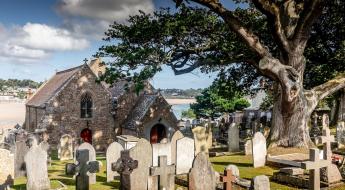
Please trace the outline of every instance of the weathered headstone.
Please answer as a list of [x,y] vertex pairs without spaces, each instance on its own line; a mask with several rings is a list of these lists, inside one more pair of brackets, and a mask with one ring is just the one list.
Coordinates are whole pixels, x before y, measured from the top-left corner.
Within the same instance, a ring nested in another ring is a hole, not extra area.
[[215,173],[213,169],[212,165],[208,159],[208,157],[205,153],[201,152],[200,152],[196,157],[193,163],[193,167],[189,175],[189,190],[214,190],[216,187],[216,182]]
[[341,122],[338,122],[336,130],[336,136],[338,144],[338,148],[344,148],[345,146],[345,122],[343,121],[339,121]]
[[134,136],[128,135],[119,135],[121,136],[116,136],[117,139],[119,143],[123,146],[124,150],[128,150],[136,145],[139,140],[140,139]]
[[65,170],[67,175],[76,175],[76,190],[87,190],[89,189],[90,179],[89,174],[94,174],[99,171],[99,162],[97,161],[90,161],[89,158],[89,150],[87,149],[76,150],[76,159],[78,162],[78,164],[67,164]]
[[27,180],[26,189],[29,190],[46,190],[50,189],[50,182],[48,177],[47,158],[47,153],[38,146],[37,141],[35,138],[31,138],[27,140],[30,147],[30,148],[24,158],[25,164],[26,162]]
[[[0,185],[5,184],[6,184],[8,180],[12,180],[13,182],[14,176],[14,155],[8,150],[4,149],[0,149]],[[12,184],[7,184],[10,185]]]
[[330,127],[329,126],[329,118],[328,114],[323,114],[322,117],[322,129]]
[[244,151],[245,155],[252,155],[252,140],[246,140],[244,146]]
[[155,144],[152,144],[152,166],[158,166],[159,158],[159,156],[167,156],[167,161],[169,165],[172,164],[172,154],[171,156],[172,150],[171,151],[172,146],[171,143],[159,143]]
[[182,133],[179,130],[175,132],[172,137],[170,143],[171,141],[171,162],[172,164],[176,164],[176,154],[177,144],[177,140],[178,140],[184,137]]
[[63,135],[62,135],[60,139],[60,143],[58,151],[58,156],[61,161],[65,160],[69,160],[73,159],[73,143],[72,136],[67,134]]
[[220,177],[220,181],[223,182],[223,190],[232,190],[232,182],[233,184],[236,180],[236,178],[237,177],[233,176],[231,169],[225,169],[224,171],[224,175]]
[[[78,150],[83,150],[85,149],[89,151],[88,155],[89,155],[88,161],[93,162],[91,161],[96,161],[96,152],[93,146],[90,144],[86,142],[82,143],[77,149]],[[97,174],[93,173],[89,175],[89,183],[91,184],[95,184],[96,182],[96,175]]]
[[266,140],[262,133],[260,132],[256,132],[252,140],[252,145],[253,151],[252,149],[253,158],[253,162],[254,168],[265,166],[266,160],[267,151],[266,146]]
[[106,157],[107,171],[106,169],[107,175],[107,182],[113,181],[115,176],[119,176],[121,175],[117,172],[112,170],[112,163],[116,163],[117,161],[121,156],[121,152],[123,149],[122,145],[117,142],[114,142],[110,144],[106,152]]
[[[149,185],[149,169],[152,164],[152,151],[151,144],[145,139],[139,139],[135,147],[133,147],[127,151],[122,151],[121,154],[121,163],[116,164],[118,165],[117,171],[121,174],[121,190],[141,189],[145,189],[149,187],[148,189],[152,189]],[[135,167],[135,161],[138,164]],[[129,167],[130,164],[133,167]],[[127,152],[127,156],[125,153]]]
[[174,177],[175,179],[175,166],[174,164],[170,165],[167,164],[167,156],[159,156],[159,161],[158,166],[152,166],[150,169],[150,175],[153,176],[159,176],[159,181],[158,186],[160,190],[174,190],[175,188]]
[[15,157],[15,178],[21,177],[26,175],[26,168],[24,160],[24,157],[27,153],[29,151],[29,147],[26,143],[27,139],[28,141],[28,136],[24,134],[21,134],[17,136],[17,139],[15,143],[15,149],[14,153]]
[[206,131],[206,129],[207,128],[198,126],[198,127],[193,128],[192,131],[194,136],[195,148],[195,155],[196,155],[201,152],[207,153],[205,154],[208,155],[209,146],[208,141],[209,136]]
[[235,165],[231,164],[229,165],[224,169],[227,170],[231,170],[232,171],[232,175],[238,178],[240,177],[240,173],[238,167]]
[[239,130],[238,125],[237,127],[235,123],[232,123],[229,128],[228,131],[228,148],[229,152],[238,152],[239,150]]
[[316,149],[310,149],[310,161],[302,162],[301,166],[303,169],[310,170],[309,173],[309,189],[312,190],[320,190],[320,168],[327,167],[328,167],[330,163],[329,162],[328,160],[320,160],[319,155],[319,149],[315,148]]
[[255,190],[270,190],[270,186],[269,179],[268,177],[264,175],[259,175],[261,176],[257,176],[253,178],[252,183],[252,189]]
[[176,163],[176,173],[177,175],[181,174],[185,174],[189,173],[193,165],[193,161],[195,156],[194,153],[194,140],[190,138],[186,137],[183,138],[178,140],[177,143]]

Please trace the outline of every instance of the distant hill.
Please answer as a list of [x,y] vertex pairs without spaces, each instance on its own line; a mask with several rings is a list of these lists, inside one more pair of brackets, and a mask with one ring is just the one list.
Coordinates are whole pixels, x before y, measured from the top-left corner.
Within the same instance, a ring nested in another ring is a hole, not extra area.
[[5,88],[31,88],[35,89],[39,88],[39,86],[43,83],[41,82],[37,82],[30,80],[26,79],[22,80],[14,79],[7,79],[9,80],[0,79],[0,90],[3,90]]
[[187,99],[193,99],[197,96],[201,94],[202,89],[184,89],[186,90],[180,89],[159,89],[161,93],[165,98],[172,99],[176,98]]

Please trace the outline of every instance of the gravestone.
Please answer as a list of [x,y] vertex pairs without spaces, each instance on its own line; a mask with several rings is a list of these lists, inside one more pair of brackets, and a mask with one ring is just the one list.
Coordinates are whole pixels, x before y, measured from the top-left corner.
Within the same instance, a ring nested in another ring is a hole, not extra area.
[[171,142],[171,162],[172,164],[176,164],[176,156],[177,142],[178,140],[183,138],[184,137],[182,133],[180,132],[182,131],[177,130],[173,135],[170,142]]
[[207,155],[208,155],[208,151],[209,147],[208,140],[209,136],[206,131],[206,129],[207,128],[198,126],[192,129],[192,130],[194,138],[195,146],[195,155],[196,155],[201,152],[203,152]]
[[159,161],[158,166],[152,166],[150,169],[150,175],[153,176],[159,176],[158,189],[163,190],[174,190],[175,188],[174,177],[175,179],[175,166],[174,164],[170,165],[167,164],[167,156],[159,156]]
[[259,175],[261,176],[257,176],[253,178],[252,183],[252,189],[255,190],[270,190],[270,184],[269,179],[268,177],[264,175]]
[[262,133],[260,132],[256,132],[252,140],[252,146],[253,162],[254,168],[265,166],[267,152],[266,145],[266,140]]
[[232,182],[233,184],[236,180],[236,178],[232,173],[231,169],[225,169],[224,171],[224,175],[220,177],[220,180],[223,184],[223,190],[232,190]]
[[145,139],[139,139],[136,145],[130,149],[121,152],[121,160],[118,161],[116,170],[121,174],[121,190],[148,189],[152,189],[149,183],[149,169],[152,164],[152,151],[151,144]]
[[121,136],[116,136],[117,139],[119,143],[123,146],[124,150],[128,150],[136,145],[139,140],[140,139],[134,136],[128,135],[119,135]]
[[[12,180],[13,182],[14,178],[14,155],[8,150],[4,149],[0,149],[0,187],[2,184],[6,184],[9,183],[6,181]],[[12,184],[8,184],[9,185],[14,185]]]
[[322,117],[322,129],[330,127],[329,126],[329,118],[328,114],[323,114]]
[[193,167],[189,175],[189,190],[212,190],[216,189],[216,179],[214,170],[212,165],[208,159],[208,157],[205,153],[201,152],[196,156],[196,157],[193,163]]
[[58,151],[58,156],[61,161],[68,160],[74,159],[73,158],[73,140],[71,135],[65,134],[63,135],[62,135],[60,139],[60,143]]
[[186,137],[183,138],[178,140],[177,139],[177,144],[176,163],[176,173],[177,175],[182,174],[188,174],[193,165],[193,161],[195,156],[194,153],[194,140],[190,138]]
[[115,176],[119,176],[121,175],[117,172],[112,170],[112,163],[116,163],[117,161],[121,156],[121,152],[123,149],[122,145],[117,142],[114,142],[110,144],[106,152],[106,157],[107,171],[106,169],[107,175],[107,182],[113,181]]
[[[86,142],[82,143],[77,149],[78,150],[83,150],[85,149],[89,151],[88,155],[89,155],[88,161],[93,162],[91,161],[96,161],[96,152],[93,146],[90,144]],[[95,184],[96,182],[96,175],[97,174],[93,173],[89,175],[89,180],[90,184]]]
[[320,168],[327,167],[330,165],[329,161],[327,160],[320,160],[319,155],[319,149],[315,148],[314,149],[310,149],[310,155],[309,153],[310,159],[310,161],[303,162],[301,163],[301,167],[304,169],[309,170],[309,189],[312,190],[320,190]]
[[244,146],[244,151],[245,155],[252,155],[252,140],[246,140]]
[[172,164],[172,149],[171,151],[172,146],[171,143],[159,143],[155,144],[152,144],[152,166],[158,166],[159,158],[159,156],[167,156],[167,161],[169,165]]
[[28,140],[28,136],[22,133],[23,134],[18,135],[15,144],[15,149],[14,153],[15,159],[15,178],[21,177],[26,175],[26,168],[24,158],[28,151],[29,151],[29,147],[26,142]]
[[76,175],[76,190],[87,190],[89,189],[90,179],[90,175],[94,174],[99,171],[99,162],[97,161],[90,161],[89,158],[89,150],[87,149],[81,149],[76,151],[76,159],[78,162],[78,164],[67,164],[65,170],[66,174],[69,175]]
[[238,152],[239,150],[239,129],[236,125],[235,123],[232,123],[229,128],[228,131],[228,151],[231,152]]
[[230,169],[232,171],[232,175],[238,178],[240,177],[240,173],[238,167],[235,165],[231,164],[229,165],[224,169],[226,170]]
[[344,148],[345,146],[345,122],[343,121],[339,121],[337,124],[336,132],[336,136],[338,144],[338,148]]
[[50,189],[50,182],[48,177],[47,158],[47,153],[38,146],[37,141],[35,138],[29,138],[27,143],[30,147],[29,151],[27,153],[24,158],[25,164],[26,162],[27,180],[26,189],[29,190],[46,190]]

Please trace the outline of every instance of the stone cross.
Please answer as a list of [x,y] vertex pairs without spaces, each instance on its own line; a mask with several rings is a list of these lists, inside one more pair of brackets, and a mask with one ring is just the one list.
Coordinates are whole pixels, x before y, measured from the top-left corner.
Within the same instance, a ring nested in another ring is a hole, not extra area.
[[323,145],[324,143],[323,153],[324,151],[324,159],[329,160],[331,160],[332,153],[331,148],[331,142],[335,142],[335,139],[333,135],[330,135],[330,129],[327,127],[322,130],[322,135],[324,136],[319,137],[320,140]]
[[235,182],[236,178],[237,177],[233,176],[231,169],[227,169],[225,170],[224,171],[224,176],[222,176],[220,177],[220,181],[223,182],[223,190],[232,190],[232,183]]
[[[174,179],[175,169],[175,165],[167,165],[167,156],[159,156],[159,166],[154,166],[150,168],[150,175],[153,176],[159,176],[159,189],[162,190],[170,190],[174,189],[174,181],[170,179]],[[172,182],[173,184],[171,184]]]
[[320,168],[327,167],[331,164],[330,163],[328,160],[320,160],[319,153],[319,149],[315,148],[316,149],[310,149],[310,161],[302,162],[301,165],[302,168],[307,170],[311,170],[309,172],[309,189],[312,190],[320,190]]
[[78,162],[78,165],[74,164],[67,164],[65,170],[67,175],[76,175],[76,190],[88,190],[89,188],[89,178],[88,173],[95,173],[99,172],[99,162],[97,161],[93,161],[89,162],[89,150],[85,149],[81,149],[83,150],[77,150],[76,154],[76,158]]
[[130,188],[130,175],[133,171],[134,169],[138,168],[138,162],[137,160],[133,160],[130,156],[130,151],[128,150],[125,150],[121,151],[121,157],[116,163],[112,163],[112,171],[114,171],[118,172],[121,176],[121,188],[119,189],[127,189],[127,187]]
[[87,64],[88,60],[86,57],[83,61],[84,61],[84,64]]

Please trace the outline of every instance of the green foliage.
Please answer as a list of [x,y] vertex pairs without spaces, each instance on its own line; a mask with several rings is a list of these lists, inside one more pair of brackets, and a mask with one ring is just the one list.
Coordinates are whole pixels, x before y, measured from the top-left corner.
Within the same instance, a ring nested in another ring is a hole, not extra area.
[[192,119],[196,118],[196,115],[192,109],[189,109],[182,112],[182,117],[184,118],[188,118]]
[[[201,93],[201,95],[196,97],[197,103],[191,104],[191,108],[197,116],[205,116],[214,117],[216,113],[231,112],[238,110],[242,110],[250,105],[248,101],[243,98],[243,94],[231,87],[233,85],[227,86],[229,84],[223,83],[219,80],[216,80],[211,86],[205,89]],[[223,94],[226,92],[228,94]]]
[[21,87],[21,88],[25,87],[34,88],[38,88],[42,83],[37,82],[30,80],[25,80],[27,79],[22,80],[14,79],[10,79],[6,80],[0,79],[0,90],[5,90],[5,87],[13,87],[11,88],[17,87]]
[[260,106],[260,109],[268,111],[266,110],[268,110],[272,108],[274,102],[274,98],[271,91],[267,91],[266,94],[266,96]]

